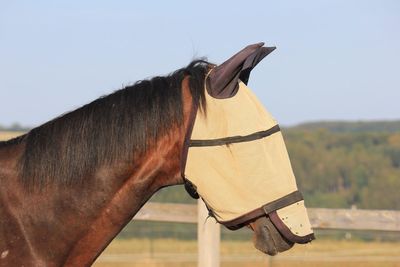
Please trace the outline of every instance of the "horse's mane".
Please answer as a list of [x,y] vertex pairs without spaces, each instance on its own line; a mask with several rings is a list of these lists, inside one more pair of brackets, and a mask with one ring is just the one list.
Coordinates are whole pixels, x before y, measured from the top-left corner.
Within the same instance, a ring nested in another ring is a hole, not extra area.
[[108,165],[118,161],[131,162],[160,137],[166,135],[173,126],[181,126],[183,122],[183,107],[181,89],[181,85],[185,76],[189,76],[190,90],[194,101],[204,108],[205,103],[204,92],[204,80],[210,64],[203,60],[194,60],[186,67],[178,70],[168,76],[152,78],[148,80],[143,80],[109,95],[100,98],[74,111],[65,114],[38,127],[33,129],[20,139],[25,142],[25,150],[20,159],[20,169],[22,182],[26,185],[42,188],[46,183],[52,183],[64,185],[82,184],[84,177],[93,173],[99,166]]
[[16,137],[12,138],[8,140],[2,141],[0,141],[0,149],[4,147],[10,146],[21,143],[21,141],[25,138],[26,134],[21,134],[23,135],[20,135]]

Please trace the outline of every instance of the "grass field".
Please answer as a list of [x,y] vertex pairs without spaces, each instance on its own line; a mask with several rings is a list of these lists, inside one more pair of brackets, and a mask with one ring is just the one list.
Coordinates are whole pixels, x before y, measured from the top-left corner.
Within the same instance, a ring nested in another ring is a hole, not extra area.
[[[320,241],[315,241],[311,244],[305,245],[297,245],[289,251],[274,257],[268,257],[257,251],[253,246],[251,242],[235,241],[223,241],[221,244],[221,267],[258,267],[272,266],[281,267],[320,266],[324,267],[343,266],[370,267],[386,266],[389,267],[400,267],[400,243],[388,242],[337,241],[325,240]],[[115,239],[97,261],[94,266],[99,267],[126,267],[130,266],[135,267],[141,266],[152,267],[193,267],[197,266],[197,245],[196,241],[181,241],[169,239],[131,239],[127,240]]]

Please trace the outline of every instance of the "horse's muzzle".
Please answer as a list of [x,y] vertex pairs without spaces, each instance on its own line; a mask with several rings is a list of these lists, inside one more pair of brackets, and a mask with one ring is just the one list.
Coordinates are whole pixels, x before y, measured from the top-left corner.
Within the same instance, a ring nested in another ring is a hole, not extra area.
[[249,223],[250,228],[254,231],[254,236],[253,238],[254,246],[259,250],[266,254],[273,256],[279,253],[279,252],[283,252],[293,247],[294,243],[283,236],[277,229],[271,221],[268,216],[258,217],[255,221]]

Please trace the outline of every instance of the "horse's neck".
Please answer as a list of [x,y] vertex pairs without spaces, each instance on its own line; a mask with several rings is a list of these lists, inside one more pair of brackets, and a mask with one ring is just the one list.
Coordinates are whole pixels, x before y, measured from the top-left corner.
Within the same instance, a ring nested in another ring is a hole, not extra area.
[[[85,234],[74,246],[66,262],[68,266],[75,266],[80,265],[84,262],[92,262],[120,231],[132,218],[150,197],[161,187],[170,184],[174,179],[165,180],[168,178],[179,176],[179,162],[171,165],[165,163],[170,162],[167,156],[174,156],[168,154],[158,157],[150,156],[135,168],[135,172],[118,190],[105,206],[101,209],[100,214],[92,223],[90,228]],[[98,254],[94,255],[90,251],[97,251]]]
[[39,262],[35,260],[35,256],[31,246],[24,232],[24,227],[19,213],[20,211],[18,207],[22,205],[22,199],[21,194],[18,189],[18,172],[18,160],[24,148],[24,142],[15,142],[16,138],[12,141],[0,142],[0,256],[0,266],[18,266],[13,263],[18,263],[18,260],[25,259],[25,264],[31,266],[38,265]]
[[[154,148],[131,164],[119,164],[98,169],[96,173],[92,174],[86,178],[93,181],[89,186],[71,187],[54,186],[37,193],[26,193],[20,184],[17,172],[11,172],[6,176],[2,177],[0,212],[2,219],[0,223],[0,254],[4,257],[0,259],[0,266],[16,266],[25,263],[37,266],[57,266],[61,265],[72,266],[89,266],[108,244],[131,219],[156,190],[163,186],[179,183],[181,143],[177,138],[183,139],[182,135],[178,132],[160,139]],[[17,161],[8,159],[8,163]]]

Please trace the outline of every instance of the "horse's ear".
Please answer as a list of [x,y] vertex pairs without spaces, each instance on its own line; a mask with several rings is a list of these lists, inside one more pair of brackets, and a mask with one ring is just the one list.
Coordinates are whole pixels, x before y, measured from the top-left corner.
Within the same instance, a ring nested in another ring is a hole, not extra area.
[[249,45],[226,61],[213,69],[207,79],[207,90],[210,95],[216,98],[229,98],[236,94],[239,87],[238,83],[239,79],[247,84],[251,71],[261,60],[275,49],[275,47],[263,47],[264,43],[259,43],[257,44]]

